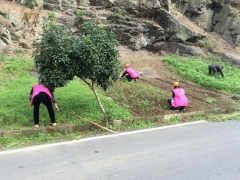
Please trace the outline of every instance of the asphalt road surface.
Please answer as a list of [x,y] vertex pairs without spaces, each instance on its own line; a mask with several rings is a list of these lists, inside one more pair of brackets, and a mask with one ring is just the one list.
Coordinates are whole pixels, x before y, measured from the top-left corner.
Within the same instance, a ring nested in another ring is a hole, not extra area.
[[230,121],[228,122],[216,123],[200,122],[193,124],[186,124],[174,126],[170,126],[145,130],[129,132],[83,139],[79,141],[73,141],[18,149],[5,151],[0,151],[0,179],[3,180],[27,179],[32,180],[38,179],[45,180],[61,179],[92,180],[240,180],[240,121]]

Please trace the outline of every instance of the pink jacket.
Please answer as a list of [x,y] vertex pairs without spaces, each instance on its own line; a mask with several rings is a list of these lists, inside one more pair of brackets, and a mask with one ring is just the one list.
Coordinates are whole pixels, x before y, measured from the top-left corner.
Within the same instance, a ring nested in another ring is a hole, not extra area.
[[49,96],[52,100],[52,95],[48,89],[49,88],[47,88],[43,85],[40,84],[32,86],[33,91],[31,99],[30,108],[30,110],[33,104],[34,106],[33,102],[33,98],[41,92],[44,92],[49,95]]
[[126,69],[127,73],[132,77],[130,78],[138,78],[139,77],[139,73],[130,67],[129,67],[127,68]]
[[175,96],[174,95],[174,100],[172,101],[172,105],[173,107],[186,106],[188,105],[188,100],[186,96],[185,95],[185,91],[181,88],[175,88],[177,89],[173,89],[174,94]]

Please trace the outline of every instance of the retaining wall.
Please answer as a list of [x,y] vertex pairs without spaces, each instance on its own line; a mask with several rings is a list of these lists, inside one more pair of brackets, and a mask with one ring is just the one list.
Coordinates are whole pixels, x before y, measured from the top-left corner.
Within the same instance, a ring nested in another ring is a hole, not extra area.
[[[35,129],[25,129],[6,131],[1,131],[0,133],[0,137],[2,136],[6,137],[23,136],[35,135],[39,133],[40,132],[45,134],[55,132],[63,133],[66,132],[73,132],[77,131],[82,132],[89,131],[93,129],[98,129],[100,128],[96,126],[88,123],[89,124],[72,124],[62,125],[54,127],[46,127]],[[160,120],[170,120],[171,118],[176,116],[176,117],[180,118],[189,117],[195,115],[201,115],[213,113],[224,113],[224,110],[218,109],[210,109],[212,110],[204,111],[200,111],[185,113],[178,113],[169,115],[165,115],[149,117],[139,117],[129,118],[125,120],[114,120],[109,123],[113,124],[115,126],[127,125],[143,121],[151,121],[156,122]],[[104,127],[104,124],[100,124],[103,125]]]

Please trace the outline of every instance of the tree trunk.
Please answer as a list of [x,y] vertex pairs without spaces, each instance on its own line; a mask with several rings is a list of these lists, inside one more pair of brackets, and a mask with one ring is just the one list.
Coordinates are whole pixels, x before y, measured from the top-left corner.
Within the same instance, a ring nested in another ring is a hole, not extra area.
[[96,97],[100,108],[104,116],[106,123],[107,127],[109,124],[109,122],[105,111],[101,103],[101,101],[95,89],[94,83],[92,80],[92,85],[87,82],[87,81],[83,79],[84,82],[89,85],[89,86],[93,91]]

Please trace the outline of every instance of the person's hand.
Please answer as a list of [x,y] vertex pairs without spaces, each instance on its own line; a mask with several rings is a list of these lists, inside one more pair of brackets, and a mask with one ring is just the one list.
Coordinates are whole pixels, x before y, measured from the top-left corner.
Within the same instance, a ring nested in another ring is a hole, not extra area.
[[55,108],[58,112],[59,110],[59,109],[57,105],[58,104],[55,104]]

